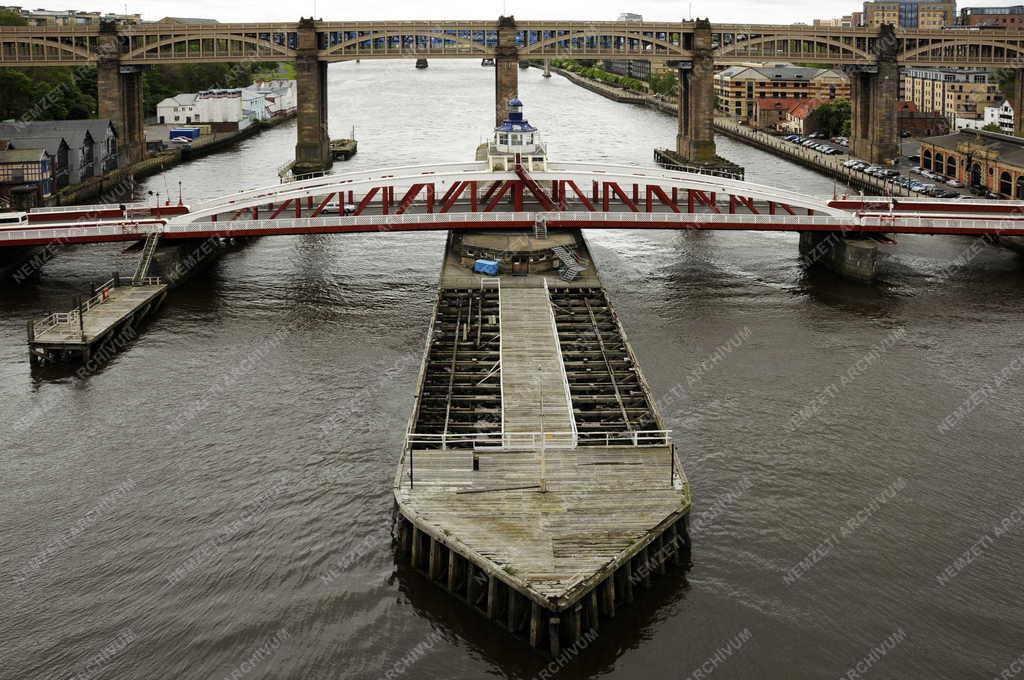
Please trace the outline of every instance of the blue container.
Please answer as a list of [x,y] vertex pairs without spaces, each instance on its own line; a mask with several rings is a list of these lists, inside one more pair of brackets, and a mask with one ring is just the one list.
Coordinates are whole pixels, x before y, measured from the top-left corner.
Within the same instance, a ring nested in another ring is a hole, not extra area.
[[479,259],[474,262],[473,271],[476,273],[480,273],[492,276],[498,275],[499,271],[499,262],[492,260]]
[[172,139],[183,137],[193,140],[199,138],[201,130],[197,127],[178,127],[170,129],[169,138]]

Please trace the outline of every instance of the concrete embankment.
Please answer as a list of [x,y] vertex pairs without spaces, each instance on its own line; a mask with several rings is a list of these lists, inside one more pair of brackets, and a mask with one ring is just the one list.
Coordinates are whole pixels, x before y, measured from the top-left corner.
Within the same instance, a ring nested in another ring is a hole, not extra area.
[[924,195],[886,181],[843,167],[842,163],[848,160],[848,156],[828,156],[814,150],[788,142],[778,136],[751,129],[730,119],[716,118],[714,125],[717,132],[775,155],[780,156],[872,195],[920,196]]

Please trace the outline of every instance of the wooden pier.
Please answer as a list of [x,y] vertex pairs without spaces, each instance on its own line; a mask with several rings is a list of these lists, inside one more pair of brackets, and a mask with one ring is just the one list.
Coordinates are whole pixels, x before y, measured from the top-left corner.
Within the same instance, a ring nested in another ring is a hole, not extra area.
[[90,298],[78,302],[71,311],[50,314],[45,318],[28,322],[28,340],[31,362],[35,364],[66,362],[87,362],[105,346],[125,331],[134,328],[159,308],[167,294],[168,286],[160,278],[138,277],[125,282],[116,276],[94,290]]
[[[465,287],[466,273],[458,271],[457,239],[451,238],[417,392],[417,402],[394,483],[400,556],[434,582],[531,646],[555,655],[633,601],[654,576],[689,565],[687,519],[691,503],[689,485],[628,342],[595,275],[567,284],[555,271],[479,279],[478,288]],[[593,272],[593,262],[579,233],[574,254]]]

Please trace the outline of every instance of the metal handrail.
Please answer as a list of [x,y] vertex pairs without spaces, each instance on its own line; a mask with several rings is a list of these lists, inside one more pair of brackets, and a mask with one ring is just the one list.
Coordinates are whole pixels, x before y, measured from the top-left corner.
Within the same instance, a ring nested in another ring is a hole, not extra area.
[[629,446],[635,448],[670,446],[672,441],[671,436],[672,430],[638,430],[622,432],[520,432],[433,434],[408,433],[406,437],[406,448],[413,449],[418,445],[440,446],[444,450],[453,445],[462,446],[471,444],[476,448],[510,449],[515,448],[538,448],[543,441],[545,448],[575,448],[581,444],[589,444],[608,448],[612,447]]

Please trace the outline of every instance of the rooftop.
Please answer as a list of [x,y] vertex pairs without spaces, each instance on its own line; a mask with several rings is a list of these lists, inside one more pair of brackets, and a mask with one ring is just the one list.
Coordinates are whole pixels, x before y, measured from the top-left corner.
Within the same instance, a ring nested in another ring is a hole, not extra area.
[[995,153],[1001,161],[1024,168],[1024,138],[981,130],[970,130],[934,137],[926,138],[923,143],[951,151],[960,151],[961,145],[972,144],[985,147],[989,151]]

